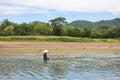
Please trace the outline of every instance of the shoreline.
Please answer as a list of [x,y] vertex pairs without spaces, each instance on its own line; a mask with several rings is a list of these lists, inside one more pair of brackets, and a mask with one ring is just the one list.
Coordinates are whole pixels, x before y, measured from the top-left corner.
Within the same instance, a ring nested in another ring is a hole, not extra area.
[[113,53],[118,53],[119,55],[120,51],[120,42],[110,42],[112,43],[104,42],[101,43],[97,42],[28,42],[16,41],[12,42],[6,41],[0,41],[0,55],[42,55],[43,50],[47,49],[49,51],[49,55],[60,55],[64,54],[62,55],[67,54],[83,54],[88,53],[86,54],[97,53],[101,53],[99,54],[106,53],[104,54]]

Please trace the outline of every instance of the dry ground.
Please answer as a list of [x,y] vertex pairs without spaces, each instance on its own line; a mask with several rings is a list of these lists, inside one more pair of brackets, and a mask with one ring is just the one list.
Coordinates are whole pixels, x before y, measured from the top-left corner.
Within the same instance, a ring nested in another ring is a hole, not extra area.
[[0,55],[41,55],[44,49],[45,49],[49,50],[49,54],[66,54],[81,53],[120,53],[120,42],[104,43],[87,42],[8,42],[0,41]]

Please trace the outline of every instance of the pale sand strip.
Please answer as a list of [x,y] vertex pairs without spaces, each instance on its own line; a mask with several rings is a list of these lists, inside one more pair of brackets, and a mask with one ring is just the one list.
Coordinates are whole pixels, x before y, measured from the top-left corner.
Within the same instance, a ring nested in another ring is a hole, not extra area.
[[120,42],[104,43],[88,42],[7,42],[1,41],[0,44],[0,55],[41,55],[43,50],[45,49],[49,50],[49,51],[51,55],[54,54],[66,54],[81,53],[120,53]]

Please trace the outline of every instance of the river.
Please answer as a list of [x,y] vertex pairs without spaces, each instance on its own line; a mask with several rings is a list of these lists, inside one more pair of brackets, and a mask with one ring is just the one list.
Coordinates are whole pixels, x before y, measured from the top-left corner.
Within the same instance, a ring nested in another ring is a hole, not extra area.
[[0,56],[0,80],[120,80],[120,54],[71,54],[67,55],[50,55],[50,60],[46,62],[43,61],[42,56]]

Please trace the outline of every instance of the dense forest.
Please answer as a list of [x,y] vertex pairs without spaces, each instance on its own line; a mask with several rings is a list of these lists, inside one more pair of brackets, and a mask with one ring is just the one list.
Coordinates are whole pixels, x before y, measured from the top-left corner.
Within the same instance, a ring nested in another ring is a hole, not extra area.
[[31,35],[40,36],[52,35],[57,36],[67,36],[78,37],[85,38],[83,37],[92,38],[120,38],[120,26],[112,26],[112,27],[106,24],[102,24],[96,27],[92,27],[86,26],[79,27],[71,25],[68,22],[67,24],[66,18],[62,17],[57,17],[57,18],[49,20],[49,23],[48,23],[37,21],[32,22],[28,23],[19,23],[21,24],[14,23],[10,21],[7,19],[3,20],[0,25],[0,36],[27,36]]

